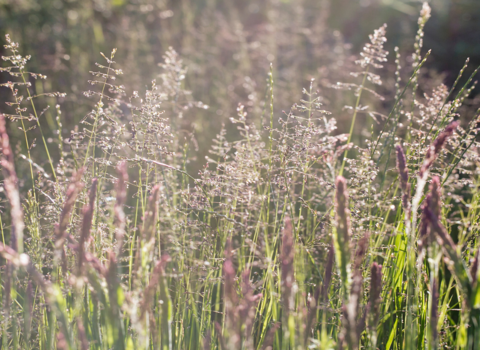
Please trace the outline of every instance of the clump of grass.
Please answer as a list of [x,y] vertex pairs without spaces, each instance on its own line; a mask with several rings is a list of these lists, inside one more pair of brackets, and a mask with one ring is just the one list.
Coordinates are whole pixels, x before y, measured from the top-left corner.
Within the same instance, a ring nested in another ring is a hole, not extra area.
[[[123,73],[114,60],[116,49],[100,63],[87,96],[95,98],[92,110],[66,141],[59,130],[58,165],[52,156],[45,162],[33,160],[29,123],[42,127],[35,105],[20,97],[18,87],[31,97],[24,67],[28,59],[15,55],[5,59],[14,65],[2,70],[16,80],[5,85],[12,92],[14,115],[0,114],[3,181],[7,209],[2,215],[0,253],[3,257],[1,330],[2,348],[77,349],[324,349],[339,348],[400,349],[452,347],[474,350],[480,343],[479,319],[478,162],[478,118],[457,113],[471,92],[472,75],[454,96],[442,85],[422,97],[417,93],[424,79],[420,71],[427,59],[421,56],[423,27],[430,14],[426,4],[421,13],[410,80],[388,79],[388,73],[371,71],[389,63],[383,45],[386,39],[386,25],[375,31],[358,61],[362,71],[352,73],[364,81],[338,84],[355,92],[350,134],[337,134],[336,116],[315,89],[313,79],[301,100],[281,116],[275,109],[273,70],[269,75],[265,105],[270,104],[269,112],[248,111],[241,103],[230,122],[238,128],[235,137],[222,128],[199,174],[189,173],[189,163],[196,155],[194,137],[183,138],[179,119],[188,109],[206,108],[181,85],[188,71],[173,48],[165,54],[160,83],[153,81],[143,97],[138,91],[127,97],[125,87],[115,81]],[[12,149],[4,118],[10,117],[9,129],[21,124],[23,157]],[[370,129],[355,122],[365,110],[363,91],[373,96],[370,114],[373,118]],[[30,174],[18,177],[14,167],[27,161]],[[374,89],[381,85],[389,94],[382,98]],[[7,47],[17,52],[19,45],[7,38]],[[368,131],[369,142],[354,142]],[[404,144],[395,146],[396,162],[389,157],[395,143]],[[345,102],[353,97],[346,91]],[[402,73],[397,61],[397,77]],[[381,97],[382,105],[373,102]]]

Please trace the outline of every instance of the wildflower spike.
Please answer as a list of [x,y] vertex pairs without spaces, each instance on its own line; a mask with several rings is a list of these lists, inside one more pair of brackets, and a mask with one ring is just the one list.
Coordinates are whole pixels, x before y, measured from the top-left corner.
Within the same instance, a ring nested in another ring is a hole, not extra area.
[[84,206],[82,211],[83,217],[82,228],[79,240],[78,249],[78,267],[79,273],[82,273],[83,265],[85,258],[85,245],[89,240],[95,206],[95,202],[97,190],[97,186],[98,180],[93,178],[89,194],[89,203]]
[[18,180],[15,169],[13,154],[6,129],[5,118],[4,114],[0,114],[0,139],[3,156],[0,162],[4,175],[4,186],[11,209],[10,211],[12,223],[11,230],[11,247],[20,253],[23,253],[23,231],[25,226],[23,219],[23,212],[20,201],[20,197],[18,187]]

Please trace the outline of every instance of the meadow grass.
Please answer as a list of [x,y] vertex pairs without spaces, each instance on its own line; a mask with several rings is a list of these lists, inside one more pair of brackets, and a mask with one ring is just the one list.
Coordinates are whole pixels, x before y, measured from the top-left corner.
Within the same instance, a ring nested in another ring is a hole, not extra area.
[[[214,140],[204,167],[196,174],[189,173],[189,165],[196,157],[195,140],[191,135],[183,138],[178,118],[189,110],[208,109],[185,89],[186,66],[172,48],[165,53],[159,81],[153,80],[145,95],[135,91],[128,97],[118,79],[123,73],[115,61],[116,49],[97,66],[85,96],[94,99],[91,110],[66,139],[62,127],[61,106],[56,107],[57,140],[44,137],[42,115],[35,102],[46,94],[48,99],[64,96],[58,92],[34,95],[31,80],[47,78],[28,70],[29,57],[20,55],[19,45],[7,36],[5,48],[11,52],[1,70],[11,80],[1,86],[10,93],[9,112],[0,114],[4,209],[1,216],[1,343],[2,349],[306,349],[480,349],[479,186],[477,130],[479,117],[466,103],[475,85],[476,69],[470,77],[463,77],[468,61],[450,90],[444,85],[431,86],[433,80],[421,74],[431,52],[422,55],[423,29],[430,16],[430,7],[424,4],[418,22],[419,26],[409,67],[402,68],[400,51],[396,50],[395,78],[389,77],[385,25],[374,31],[353,66],[349,79],[331,86],[347,105],[341,113],[351,113],[348,134],[338,134],[336,116],[315,89],[314,80],[303,91],[303,98],[284,114],[277,109],[275,76],[273,66],[268,75],[263,107],[250,113],[239,103],[236,116],[229,118],[238,131],[232,137],[224,127]],[[21,131],[20,145],[13,145],[8,136],[14,128]],[[33,159],[32,148],[42,148],[45,159]],[[38,146],[31,133],[35,130],[42,136]],[[21,162],[22,173],[15,172]]]

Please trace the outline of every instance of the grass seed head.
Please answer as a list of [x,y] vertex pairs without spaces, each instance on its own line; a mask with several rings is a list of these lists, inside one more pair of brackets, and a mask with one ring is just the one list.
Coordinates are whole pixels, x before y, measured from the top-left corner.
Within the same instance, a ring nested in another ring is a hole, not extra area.
[[2,158],[0,162],[4,176],[4,187],[9,203],[11,207],[10,211],[11,219],[11,247],[20,253],[23,253],[23,233],[25,225],[23,218],[23,212],[20,200],[20,196],[18,186],[18,178],[15,170],[14,157],[10,144],[9,137],[7,133],[4,114],[0,114],[0,139],[2,150]]
[[429,169],[433,164],[440,153],[441,150],[444,146],[447,140],[453,133],[459,125],[459,123],[455,121],[451,123],[440,133],[432,144],[428,149],[424,162],[419,172],[419,178],[423,178]]

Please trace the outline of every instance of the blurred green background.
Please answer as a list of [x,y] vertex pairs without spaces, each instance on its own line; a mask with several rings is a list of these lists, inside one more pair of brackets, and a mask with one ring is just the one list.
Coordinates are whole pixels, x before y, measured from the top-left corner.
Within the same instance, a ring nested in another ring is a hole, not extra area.
[[[88,113],[95,101],[88,100],[81,92],[91,89],[87,82],[91,78],[89,71],[95,70],[95,62],[103,62],[100,51],[108,55],[113,48],[119,48],[115,60],[125,73],[118,82],[126,86],[126,99],[135,90],[144,91],[160,72],[158,65],[170,45],[179,53],[188,69],[185,85],[192,93],[193,99],[211,106],[208,110],[193,109],[174,122],[183,130],[195,132],[201,155],[205,153],[222,124],[235,115],[237,103],[244,103],[250,115],[258,116],[263,110],[267,75],[272,61],[275,80],[276,111],[287,109],[301,97],[302,88],[307,87],[311,78],[316,78],[316,84],[329,110],[342,112],[330,87],[338,81],[349,81],[348,69],[373,30],[387,22],[389,59],[393,66],[393,47],[398,46],[407,67],[411,56],[421,2],[393,0],[101,0],[0,0],[0,34],[9,33],[14,41],[21,42],[21,53],[32,55],[30,71],[46,74],[49,79],[33,81],[36,92],[49,91],[67,92],[67,97],[59,99],[50,98],[41,103],[53,105],[61,103],[64,137]],[[430,47],[433,51],[427,68],[439,73],[447,84],[451,84],[468,56],[474,66],[480,64],[480,0],[431,0],[432,16],[426,27],[423,53]],[[54,107],[44,113],[47,132],[54,133]],[[0,98],[4,102],[10,99],[6,90]],[[4,72],[0,79],[4,82],[11,78]],[[3,102],[0,111],[9,111]],[[387,66],[391,70],[392,82],[394,67]]]

